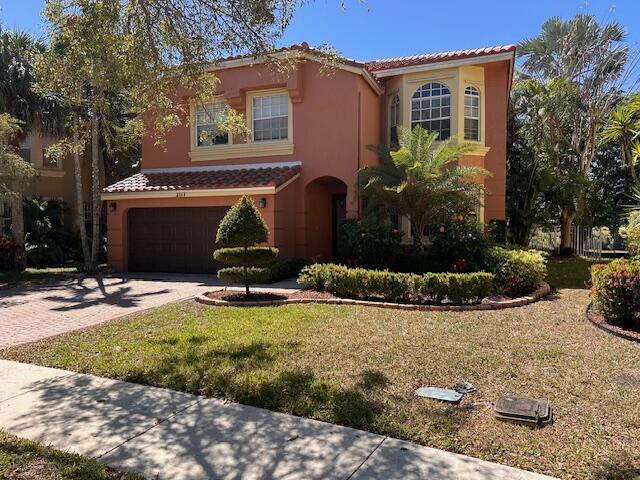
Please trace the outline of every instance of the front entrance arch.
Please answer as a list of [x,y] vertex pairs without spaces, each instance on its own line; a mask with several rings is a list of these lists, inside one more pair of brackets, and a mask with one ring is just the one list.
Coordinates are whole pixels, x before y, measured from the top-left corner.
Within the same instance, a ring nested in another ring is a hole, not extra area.
[[305,188],[305,203],[306,213],[305,217],[306,225],[306,257],[323,261],[328,261],[337,256],[338,226],[341,221],[346,218],[347,207],[346,209],[347,186],[341,179],[327,176],[318,178],[307,184]]

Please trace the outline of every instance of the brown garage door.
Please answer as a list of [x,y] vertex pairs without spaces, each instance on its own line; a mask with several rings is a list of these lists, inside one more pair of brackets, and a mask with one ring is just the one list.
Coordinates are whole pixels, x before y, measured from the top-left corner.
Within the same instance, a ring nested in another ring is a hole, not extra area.
[[221,265],[213,260],[212,253],[217,246],[214,242],[218,225],[229,207],[183,207],[179,208],[146,208],[132,209],[128,212],[129,250],[129,271],[151,272],[214,273]]

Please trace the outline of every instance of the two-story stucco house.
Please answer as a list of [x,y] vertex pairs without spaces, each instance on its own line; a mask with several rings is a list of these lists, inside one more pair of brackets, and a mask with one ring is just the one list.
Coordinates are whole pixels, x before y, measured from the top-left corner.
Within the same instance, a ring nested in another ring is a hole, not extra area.
[[[397,125],[415,126],[419,124],[445,138],[451,137],[477,143],[477,150],[461,158],[461,163],[484,166],[493,174],[484,180],[487,189],[480,212],[482,222],[505,218],[506,132],[508,98],[514,63],[515,45],[378,60],[367,62],[345,61],[327,75],[314,60],[314,51],[305,44],[291,47],[304,53],[296,69],[285,75],[252,58],[234,58],[217,65],[214,74],[220,79],[218,95],[210,104],[197,105],[187,97],[183,98],[188,111],[181,126],[169,132],[164,147],[157,147],[151,138],[142,141],[142,172],[105,188],[102,197],[107,203],[108,250],[110,266],[118,271],[209,272],[217,270],[212,255],[217,225],[229,207],[243,194],[251,195],[270,228],[270,243],[278,247],[284,257],[299,256],[314,259],[330,259],[335,251],[337,223],[344,217],[357,217],[362,213],[356,183],[359,168],[380,161],[367,145],[393,142]],[[245,115],[250,135],[244,139],[228,134],[203,136],[201,132],[216,128],[207,112],[224,111],[228,106]]]

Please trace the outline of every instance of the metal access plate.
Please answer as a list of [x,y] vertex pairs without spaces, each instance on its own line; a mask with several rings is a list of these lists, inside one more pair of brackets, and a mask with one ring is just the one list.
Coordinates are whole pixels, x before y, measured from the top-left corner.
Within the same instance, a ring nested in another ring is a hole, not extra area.
[[432,387],[421,387],[416,390],[415,393],[417,396],[429,398],[452,403],[458,403],[464,395],[454,390],[444,388]]
[[543,425],[551,422],[552,414],[550,405],[544,400],[540,400],[517,396],[508,396],[499,398],[494,407],[496,417],[502,420],[512,421],[518,423]]

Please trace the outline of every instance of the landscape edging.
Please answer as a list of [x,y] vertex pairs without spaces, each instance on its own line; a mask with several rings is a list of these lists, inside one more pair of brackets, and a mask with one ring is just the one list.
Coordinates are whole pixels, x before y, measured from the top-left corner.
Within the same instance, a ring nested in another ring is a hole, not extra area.
[[209,298],[207,292],[197,295],[194,300],[199,303],[214,306],[249,307],[264,306],[276,306],[311,303],[324,304],[370,306],[381,308],[418,311],[469,311],[498,310],[523,306],[533,303],[551,293],[551,287],[544,281],[531,295],[504,301],[485,304],[461,305],[433,305],[405,304],[389,302],[382,302],[342,298],[325,299],[303,298],[263,301],[228,301]]
[[[603,331],[623,339],[634,342],[640,343],[640,335],[636,334],[637,335],[626,333],[625,329],[608,324],[603,316],[592,311],[592,304],[589,304],[586,308],[585,313],[586,319],[597,328]],[[604,322],[597,322],[600,317]]]

